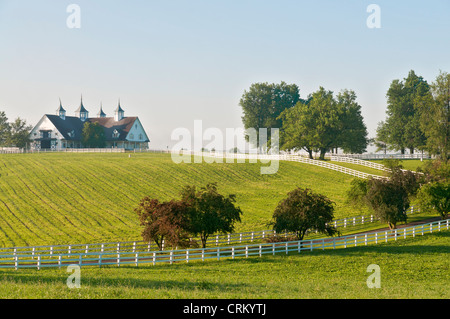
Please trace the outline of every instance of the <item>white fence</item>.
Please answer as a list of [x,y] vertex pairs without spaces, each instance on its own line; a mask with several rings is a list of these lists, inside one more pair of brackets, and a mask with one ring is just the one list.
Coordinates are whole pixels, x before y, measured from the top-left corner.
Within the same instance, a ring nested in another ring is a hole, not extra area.
[[0,147],[0,154],[9,154],[32,153],[54,153],[58,152],[81,153],[94,153],[92,152],[99,153],[124,153],[126,149],[120,148],[76,148],[54,149],[25,149],[21,148],[1,149]]
[[449,230],[449,219],[400,229],[337,237],[308,240],[253,244],[197,249],[190,249],[163,251],[133,252],[96,252],[61,254],[43,254],[33,257],[27,254],[6,255],[0,255],[0,268],[35,268],[40,269],[46,267],[61,267],[66,265],[75,264],[81,266],[98,266],[115,265],[113,266],[147,264],[185,262],[199,260],[233,258],[255,256],[270,254],[296,252],[331,249],[354,247],[381,243],[443,230]]
[[366,160],[362,160],[357,158],[353,158],[349,157],[332,155],[331,157],[331,161],[342,162],[347,163],[360,165],[364,166],[383,171],[389,171],[389,169],[383,165],[378,163],[372,162]]
[[352,158],[356,158],[368,160],[372,160],[393,159],[401,159],[399,160],[408,159],[428,159],[432,158],[430,155],[426,154],[419,153],[415,153],[413,154],[335,154],[332,156],[340,156]]
[[259,160],[266,161],[292,161],[304,163],[326,168],[357,177],[366,179],[370,177],[377,179],[385,179],[388,177],[377,175],[371,174],[344,167],[339,165],[333,164],[325,161],[310,159],[300,155],[280,154],[281,155],[259,154],[248,154],[213,152],[206,152],[186,151],[182,151],[182,155],[187,155],[203,157],[211,157],[219,159],[238,160],[254,162]]
[[[0,258],[9,256],[26,255],[36,259],[39,255],[65,255],[99,253],[114,253],[118,254],[123,253],[138,253],[154,251],[159,249],[156,244],[142,241],[130,241],[126,242],[119,242],[97,243],[86,244],[58,245],[30,246],[20,247],[0,248]],[[281,234],[277,234],[272,230],[264,230],[260,231],[245,232],[230,234],[218,234],[207,239],[207,245],[218,247],[219,246],[247,243],[262,241],[272,236],[288,238],[295,234],[285,232]],[[333,221],[331,225],[337,228],[344,228],[374,222],[378,220],[372,215],[362,216],[349,217]],[[411,207],[407,214],[412,214],[415,212],[414,207]]]

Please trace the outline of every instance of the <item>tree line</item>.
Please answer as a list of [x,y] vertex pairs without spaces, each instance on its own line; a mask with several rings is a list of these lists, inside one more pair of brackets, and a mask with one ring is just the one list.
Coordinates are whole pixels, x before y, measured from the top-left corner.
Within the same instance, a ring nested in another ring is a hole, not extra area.
[[276,128],[280,129],[280,149],[285,150],[306,150],[312,159],[313,152],[320,152],[320,158],[324,159],[325,153],[339,148],[345,153],[364,153],[370,141],[375,143],[379,150],[389,150],[400,151],[403,155],[408,149],[411,154],[417,151],[426,152],[445,161],[449,160],[450,148],[450,74],[442,71],[431,84],[411,70],[406,78],[402,80],[396,79],[392,81],[386,95],[387,100],[386,119],[378,124],[375,138],[369,139],[367,129],[361,114],[361,107],[357,102],[357,97],[354,91],[345,89],[337,94],[322,87],[310,94],[304,99],[300,98],[299,88],[296,84],[278,83],[254,83],[243,94],[239,102],[243,112],[242,121],[245,129]]
[[279,84],[271,83],[253,83],[248,90],[244,91],[239,103],[243,112],[242,121],[246,130],[253,128],[257,131],[261,128],[278,128],[280,132],[280,149],[285,150],[306,150],[312,159],[313,152],[320,152],[320,159],[324,159],[326,152],[340,148],[347,153],[364,153],[369,142],[367,129],[361,114],[361,107],[357,102],[357,97],[355,92],[351,90],[343,90],[336,95],[331,91],[321,87],[304,99],[300,98],[299,87],[295,84],[289,84],[283,82]]
[[0,111],[0,147],[16,147],[23,148],[27,146],[30,141],[29,136],[32,126],[28,125],[27,122],[19,117],[10,123],[4,111]]
[[444,161],[448,161],[450,152],[450,73],[441,71],[433,82],[429,83],[421,76],[416,74],[412,69],[404,80],[396,79],[392,81],[386,95],[387,101],[386,119],[378,124],[375,142],[379,150],[396,150],[404,154],[407,149],[412,154],[417,150],[434,155]]

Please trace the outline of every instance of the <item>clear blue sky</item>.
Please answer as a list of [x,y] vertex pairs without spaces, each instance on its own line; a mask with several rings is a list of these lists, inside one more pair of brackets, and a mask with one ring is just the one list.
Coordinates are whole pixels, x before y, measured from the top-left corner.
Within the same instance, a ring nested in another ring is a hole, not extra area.
[[[0,110],[4,110],[10,119],[21,117],[33,125],[46,113],[54,114],[60,97],[69,115],[78,107],[81,93],[85,105],[92,115],[96,114],[102,101],[105,113],[111,115],[119,98],[127,116],[139,116],[152,142],[151,148],[171,147],[170,134],[178,126],[191,129],[195,119],[203,119],[203,127],[233,128],[242,126],[239,100],[243,92],[254,82],[286,82],[299,84],[301,97],[305,97],[322,86],[330,90],[352,89],[356,92],[370,135],[374,136],[377,123],[385,118],[386,102],[385,94],[392,79],[403,79],[411,69],[431,82],[441,70],[450,72],[450,0],[417,1],[337,0],[322,1],[278,0],[212,0],[110,1],[0,0]],[[73,2],[81,7],[81,29],[68,29],[66,7]],[[368,29],[366,7],[373,2],[381,7],[381,29]]]

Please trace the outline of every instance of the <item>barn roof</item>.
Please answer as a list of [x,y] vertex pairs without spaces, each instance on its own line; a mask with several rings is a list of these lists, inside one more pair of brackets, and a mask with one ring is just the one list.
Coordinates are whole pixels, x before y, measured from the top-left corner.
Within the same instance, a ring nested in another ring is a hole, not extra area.
[[[104,117],[88,118],[84,123],[80,118],[72,116],[67,116],[63,119],[57,115],[46,114],[47,118],[51,121],[56,128],[63,136],[67,140],[81,140],[83,127],[85,122],[98,123],[104,128],[106,141],[124,141],[137,118],[138,117],[124,117],[119,121],[115,121],[114,117]],[[113,138],[113,133],[116,129],[120,136],[117,138]]]

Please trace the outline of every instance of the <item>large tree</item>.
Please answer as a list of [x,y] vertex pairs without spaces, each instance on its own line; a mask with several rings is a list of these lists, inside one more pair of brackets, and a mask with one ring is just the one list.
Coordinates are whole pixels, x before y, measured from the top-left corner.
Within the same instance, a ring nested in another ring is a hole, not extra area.
[[337,104],[341,111],[340,126],[340,131],[338,135],[336,146],[340,148],[346,153],[362,153],[366,150],[368,143],[368,132],[361,113],[361,106],[356,101],[356,95],[354,91],[350,90],[344,90],[337,95]]
[[331,224],[334,216],[334,203],[323,195],[315,193],[309,189],[296,188],[287,194],[286,198],[279,202],[273,214],[273,219],[271,223],[274,230],[278,233],[286,231],[295,233],[298,240],[302,240],[309,229],[331,236],[339,233]]
[[366,179],[354,179],[347,194],[347,202],[358,208],[367,207],[383,222],[387,223],[390,229],[396,229],[399,222],[406,222],[407,218],[406,212],[410,205],[411,198],[415,196],[419,188],[419,180],[417,175],[410,171],[402,169],[402,166],[394,162],[386,163],[390,170],[389,175],[387,179],[376,179],[372,178]]
[[218,233],[229,233],[233,231],[235,222],[241,221],[240,217],[242,213],[241,209],[235,205],[235,195],[233,194],[226,196],[219,193],[217,187],[217,183],[212,183],[198,189],[196,186],[185,186],[181,193],[181,199],[190,209],[190,219],[188,228],[190,233],[196,236],[200,236],[203,248],[205,248],[208,237],[213,234]]
[[428,94],[430,90],[429,84],[422,77],[417,75],[412,69],[406,78],[402,81],[398,79],[393,80],[387,92],[387,108],[386,112],[387,116],[386,120],[381,125],[378,131],[383,132],[385,136],[377,136],[377,140],[383,140],[388,144],[390,149],[400,150],[403,155],[408,148],[411,154],[416,149],[423,149],[425,144],[425,136],[419,124],[420,117],[416,106],[415,108],[415,101],[420,99]]
[[[268,129],[266,137],[270,140],[271,135],[270,128],[281,128],[282,124],[282,120],[278,118],[282,111],[292,107],[300,100],[299,89],[296,84],[288,84],[284,82],[277,84],[273,83],[271,84],[267,83],[253,83],[248,90],[244,91],[239,103],[242,108],[243,114],[242,119],[245,130],[255,129],[257,141],[259,141],[259,129]],[[249,139],[248,133],[245,139]]]
[[312,159],[312,151],[320,151],[320,159],[324,159],[325,153],[334,148],[341,148],[346,152],[355,152],[360,153],[364,151],[368,143],[367,135],[367,131],[360,111],[361,107],[356,101],[356,94],[350,90],[345,90],[339,93],[336,99],[332,92],[320,87],[319,90],[311,94],[307,102],[302,101],[298,102],[295,106],[282,112],[280,116],[283,122],[282,137],[281,148],[286,150],[293,149],[305,149]]
[[162,251],[164,243],[173,247],[177,246],[182,247],[188,247],[190,244],[189,234],[187,231],[189,220],[189,207],[183,201],[173,200],[166,202],[160,202],[156,199],[153,199],[149,197],[143,197],[135,211],[139,215],[140,224],[143,228],[142,234],[143,240],[149,242],[153,240]]
[[423,210],[433,211],[439,214],[442,219],[447,219],[450,212],[450,161],[445,162],[440,160],[427,161],[423,169],[423,184],[418,193],[419,204]]
[[419,127],[426,137],[425,148],[430,154],[438,156],[442,160],[447,162],[450,157],[450,74],[441,71],[434,82],[431,85],[431,90],[428,94],[419,96],[415,99],[416,108],[420,114],[417,127]]

